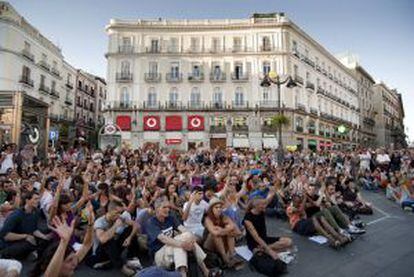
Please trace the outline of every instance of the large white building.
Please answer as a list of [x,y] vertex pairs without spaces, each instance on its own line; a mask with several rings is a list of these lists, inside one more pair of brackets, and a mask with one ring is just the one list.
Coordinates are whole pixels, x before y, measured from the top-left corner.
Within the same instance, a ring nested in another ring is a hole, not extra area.
[[[354,145],[359,142],[358,130],[360,123],[356,80],[351,71],[283,14],[257,14],[248,19],[200,20],[111,20],[106,29],[108,34],[107,73],[108,97],[105,112],[106,120],[116,123],[124,130],[123,138],[134,146],[142,145],[148,142],[159,143],[164,147],[170,145],[183,149],[197,144],[260,148],[277,146],[276,129],[268,124],[277,111],[277,101],[281,101],[283,113],[290,119],[290,125],[283,128],[283,138],[285,145],[298,145],[302,147],[315,149]],[[293,88],[282,87],[281,99],[277,99],[276,87],[264,88],[260,86],[261,80],[268,71],[276,71],[281,77],[292,76],[298,86]],[[341,134],[336,131],[340,125],[346,126],[347,132]]]

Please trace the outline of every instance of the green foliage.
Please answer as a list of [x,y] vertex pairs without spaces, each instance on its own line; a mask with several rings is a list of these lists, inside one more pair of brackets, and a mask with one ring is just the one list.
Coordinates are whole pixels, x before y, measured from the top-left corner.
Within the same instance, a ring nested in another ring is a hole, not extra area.
[[275,115],[271,120],[271,125],[276,127],[281,126],[288,126],[290,123],[290,118],[284,115]]

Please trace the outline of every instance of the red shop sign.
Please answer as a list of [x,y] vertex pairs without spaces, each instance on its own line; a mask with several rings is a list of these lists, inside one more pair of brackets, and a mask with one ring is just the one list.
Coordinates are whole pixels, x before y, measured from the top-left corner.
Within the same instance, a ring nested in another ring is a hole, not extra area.
[[118,116],[117,116],[116,120],[116,124],[119,126],[122,131],[130,131],[131,129],[131,117],[126,115]]
[[188,127],[187,125],[188,130],[193,131],[200,131],[204,130],[204,118],[203,116],[195,115],[191,115],[193,116],[188,116]]
[[182,143],[182,139],[178,139],[180,138],[176,139],[166,139],[165,141],[167,145],[181,144]]
[[182,117],[180,116],[166,116],[166,125],[165,130],[168,131],[178,131],[182,130]]
[[144,131],[156,131],[160,130],[160,120],[159,116],[144,116],[143,120],[144,126]]

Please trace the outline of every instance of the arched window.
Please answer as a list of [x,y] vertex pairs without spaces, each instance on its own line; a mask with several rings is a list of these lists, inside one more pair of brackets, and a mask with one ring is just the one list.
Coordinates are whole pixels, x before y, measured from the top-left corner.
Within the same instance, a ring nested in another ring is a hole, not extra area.
[[130,106],[130,97],[129,93],[128,88],[124,87],[121,89],[121,93],[120,106],[126,108]]
[[244,96],[243,89],[241,87],[237,87],[235,93],[235,103],[233,103],[237,106],[243,106],[244,104]]
[[311,134],[315,134],[316,124],[315,126],[315,121],[313,120],[309,120],[308,123],[308,132]]
[[269,61],[264,61],[263,64],[263,75],[269,74],[269,73],[271,70],[271,65]]
[[172,87],[174,88],[171,88],[169,96],[169,106],[174,106],[175,108],[178,104],[178,89],[176,87]]
[[157,95],[154,87],[150,87],[148,91],[147,106],[150,107],[155,107],[157,104]]
[[198,87],[193,87],[191,91],[190,98],[190,105],[193,107],[197,107],[201,105],[201,98],[200,91]]
[[303,132],[303,118],[301,117],[296,117],[296,121],[295,123],[296,127],[296,131],[299,132]]
[[213,93],[213,102],[216,108],[217,107],[221,107],[223,105],[223,101],[222,92],[220,87],[215,87]]

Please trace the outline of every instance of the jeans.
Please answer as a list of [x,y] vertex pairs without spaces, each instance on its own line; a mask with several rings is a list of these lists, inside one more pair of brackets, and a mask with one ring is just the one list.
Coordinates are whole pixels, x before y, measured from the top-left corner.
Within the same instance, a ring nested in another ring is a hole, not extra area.
[[406,207],[411,207],[413,212],[414,212],[414,200],[406,200],[402,202],[401,205],[402,209],[404,209]]

